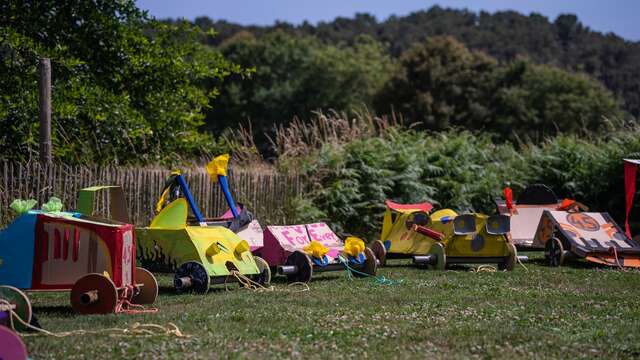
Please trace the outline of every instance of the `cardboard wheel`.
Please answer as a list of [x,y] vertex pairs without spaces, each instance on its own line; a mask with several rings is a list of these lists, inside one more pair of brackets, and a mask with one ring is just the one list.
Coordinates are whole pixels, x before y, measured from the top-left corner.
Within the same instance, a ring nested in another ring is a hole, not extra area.
[[0,325],[0,344],[3,344],[0,347],[0,359],[7,360],[24,360],[28,358],[27,350],[25,345],[19,336],[8,328]]
[[[372,250],[366,247],[364,251],[365,256],[365,260],[364,265],[359,271],[368,275],[375,276],[377,272],[377,260]],[[360,277],[365,277],[357,273],[354,273],[355,276]]]
[[561,241],[555,237],[550,238],[545,245],[545,257],[548,261],[548,265],[552,267],[558,267],[563,265],[565,258],[567,252],[565,251]]
[[514,270],[515,266],[517,262],[517,250],[513,244],[507,242],[506,245],[508,253],[508,255],[507,255],[502,263],[498,264],[498,269],[501,270],[505,270],[510,271]]
[[268,263],[260,257],[254,256],[254,260],[260,272],[259,274],[252,276],[252,280],[262,285],[269,285],[271,278],[271,270]]
[[[10,304],[15,305],[14,311],[25,323],[31,323],[32,317],[33,316],[31,304],[26,294],[21,290],[11,286],[0,286],[0,299],[7,300]],[[28,329],[13,317],[14,328],[15,327],[17,331],[24,331]]]
[[80,314],[103,314],[114,313],[118,300],[118,296],[116,287],[112,280],[101,274],[93,273],[82,277],[73,285],[70,296],[70,300],[73,310]]
[[387,251],[382,241],[378,240],[375,240],[371,245],[371,249],[373,253],[379,262],[379,266],[381,266],[381,267],[386,265],[386,257]]
[[437,259],[435,264],[431,265],[427,265],[428,270],[445,270],[446,266],[446,255],[444,245],[436,241],[431,247],[428,253],[430,255],[435,255]]
[[299,282],[308,283],[311,279],[313,275],[313,266],[311,260],[308,255],[300,251],[295,251],[290,254],[286,261],[285,265],[295,265],[298,269],[297,273],[293,274],[287,275],[288,282]]
[[157,298],[158,294],[158,285],[157,281],[155,277],[152,273],[147,270],[143,268],[137,267],[135,277],[136,281],[136,285],[143,285],[141,286],[136,286],[137,294],[133,296],[132,301],[135,304],[153,304]]
[[174,286],[177,292],[179,293],[191,291],[197,293],[204,294],[208,292],[210,285],[210,277],[205,267],[200,262],[191,261],[183,264],[178,268],[174,276]]

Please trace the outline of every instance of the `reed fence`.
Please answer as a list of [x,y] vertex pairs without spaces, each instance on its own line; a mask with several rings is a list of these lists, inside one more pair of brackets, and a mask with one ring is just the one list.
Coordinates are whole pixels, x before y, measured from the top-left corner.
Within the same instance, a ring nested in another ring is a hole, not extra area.
[[[124,188],[130,218],[135,225],[147,225],[155,214],[154,209],[165,181],[170,172],[169,169],[160,168],[101,166],[73,166],[57,163],[46,165],[35,162],[26,164],[0,161],[0,224],[5,225],[15,216],[9,206],[14,199],[37,199],[39,206],[48,201],[50,197],[55,196],[61,199],[66,209],[76,209],[77,192],[84,187],[99,185],[120,185]],[[229,181],[232,192],[237,202],[244,203],[263,223],[278,224],[286,223],[290,214],[287,210],[287,205],[293,197],[301,195],[305,189],[299,176],[279,173],[268,169],[247,169],[235,167],[229,170]],[[222,193],[203,168],[183,169],[183,173],[198,204],[206,217],[218,216],[227,210],[227,206]]]

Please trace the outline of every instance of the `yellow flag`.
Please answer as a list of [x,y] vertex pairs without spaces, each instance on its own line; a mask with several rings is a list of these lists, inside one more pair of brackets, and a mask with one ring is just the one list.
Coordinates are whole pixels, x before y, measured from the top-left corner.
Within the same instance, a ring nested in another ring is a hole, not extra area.
[[217,182],[218,176],[227,176],[227,170],[229,159],[229,154],[224,154],[214,158],[211,162],[208,163],[207,167],[207,171],[211,177],[214,182]]
[[310,244],[303,248],[303,249],[307,254],[320,259],[325,255],[328,253],[329,249],[319,242],[314,240]]
[[365,248],[365,244],[363,240],[359,238],[355,237],[348,237],[345,241],[344,248],[344,252],[350,256],[355,257],[359,254],[363,252]]

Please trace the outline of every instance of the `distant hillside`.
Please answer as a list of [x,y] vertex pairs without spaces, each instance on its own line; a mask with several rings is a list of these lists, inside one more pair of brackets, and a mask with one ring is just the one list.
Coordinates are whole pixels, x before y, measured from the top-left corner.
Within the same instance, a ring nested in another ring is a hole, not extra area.
[[286,23],[278,23],[269,27],[243,26],[223,21],[213,21],[207,17],[195,19],[196,25],[206,30],[213,28],[218,32],[218,36],[209,39],[210,45],[219,45],[240,31],[249,32],[259,36],[280,29],[292,34],[311,35],[327,43],[352,44],[359,35],[367,34],[388,46],[388,50],[393,57],[397,56],[416,42],[433,35],[451,35],[471,49],[481,50],[501,61],[508,61],[523,57],[529,58],[538,63],[553,65],[566,69],[584,72],[598,79],[618,97],[624,109],[636,118],[640,117],[640,42],[628,41],[614,34],[605,34],[593,31],[579,22],[575,15],[561,15],[552,23],[548,18],[538,14],[524,15],[511,11],[492,13],[483,12],[477,13],[466,10],[444,9],[436,6],[424,11],[418,11],[402,17],[393,16],[382,22],[367,14],[359,14],[352,18],[337,18],[333,21],[320,23],[316,26],[307,23],[297,26]]

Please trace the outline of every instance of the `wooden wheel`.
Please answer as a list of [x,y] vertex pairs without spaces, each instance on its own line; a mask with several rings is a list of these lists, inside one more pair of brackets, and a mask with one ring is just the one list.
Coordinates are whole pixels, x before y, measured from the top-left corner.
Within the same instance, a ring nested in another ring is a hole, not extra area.
[[[11,286],[0,286],[0,299],[8,301],[10,304],[16,307],[12,310],[25,322],[30,324],[33,316],[31,304],[27,296],[23,291]],[[16,331],[23,331],[27,330],[26,326],[22,325],[14,316],[13,321]]]
[[210,277],[205,267],[200,262],[191,261],[183,264],[178,268],[174,276],[174,286],[177,292],[180,293],[190,291],[197,293],[203,294],[208,292],[210,285]]
[[428,253],[430,255],[435,255],[437,260],[434,264],[427,265],[428,270],[445,270],[446,264],[446,255],[444,245],[436,241],[431,247]]
[[71,291],[70,300],[73,310],[80,314],[106,314],[115,312],[116,304],[117,306],[118,296],[116,287],[112,280],[102,274],[93,273],[84,276],[75,282]]
[[387,252],[386,247],[385,247],[383,242],[379,240],[375,240],[371,245],[371,249],[373,253],[379,262],[379,264],[378,265],[382,267],[386,265],[386,256]]
[[498,269],[501,270],[505,270],[510,271],[514,270],[515,266],[517,262],[517,250],[514,245],[508,242],[506,244],[508,254],[502,263],[498,264]]
[[[364,265],[359,271],[363,273],[368,275],[375,276],[377,272],[377,261],[376,257],[371,249],[365,248],[364,252],[365,256],[365,260]],[[358,277],[363,277],[365,276],[357,273],[352,273]]]
[[552,267],[558,267],[563,265],[567,252],[565,251],[561,241],[555,237],[550,238],[545,245],[545,257],[548,261],[548,265]]
[[147,270],[143,268],[137,267],[135,276],[136,282],[136,293],[132,299],[132,303],[137,304],[153,304],[157,298],[158,294],[158,285],[157,281],[155,277],[152,273]]
[[0,359],[7,360],[24,360],[28,358],[27,350],[25,345],[19,336],[8,328],[0,325]]
[[291,265],[296,266],[298,271],[294,274],[287,275],[288,282],[299,282],[308,283],[311,279],[313,275],[313,266],[311,260],[308,255],[300,251],[295,251],[290,254],[286,261],[285,265]]
[[260,257],[254,256],[254,260],[260,272],[259,274],[252,276],[252,280],[260,284],[265,286],[270,284],[271,276],[271,270],[268,263]]

